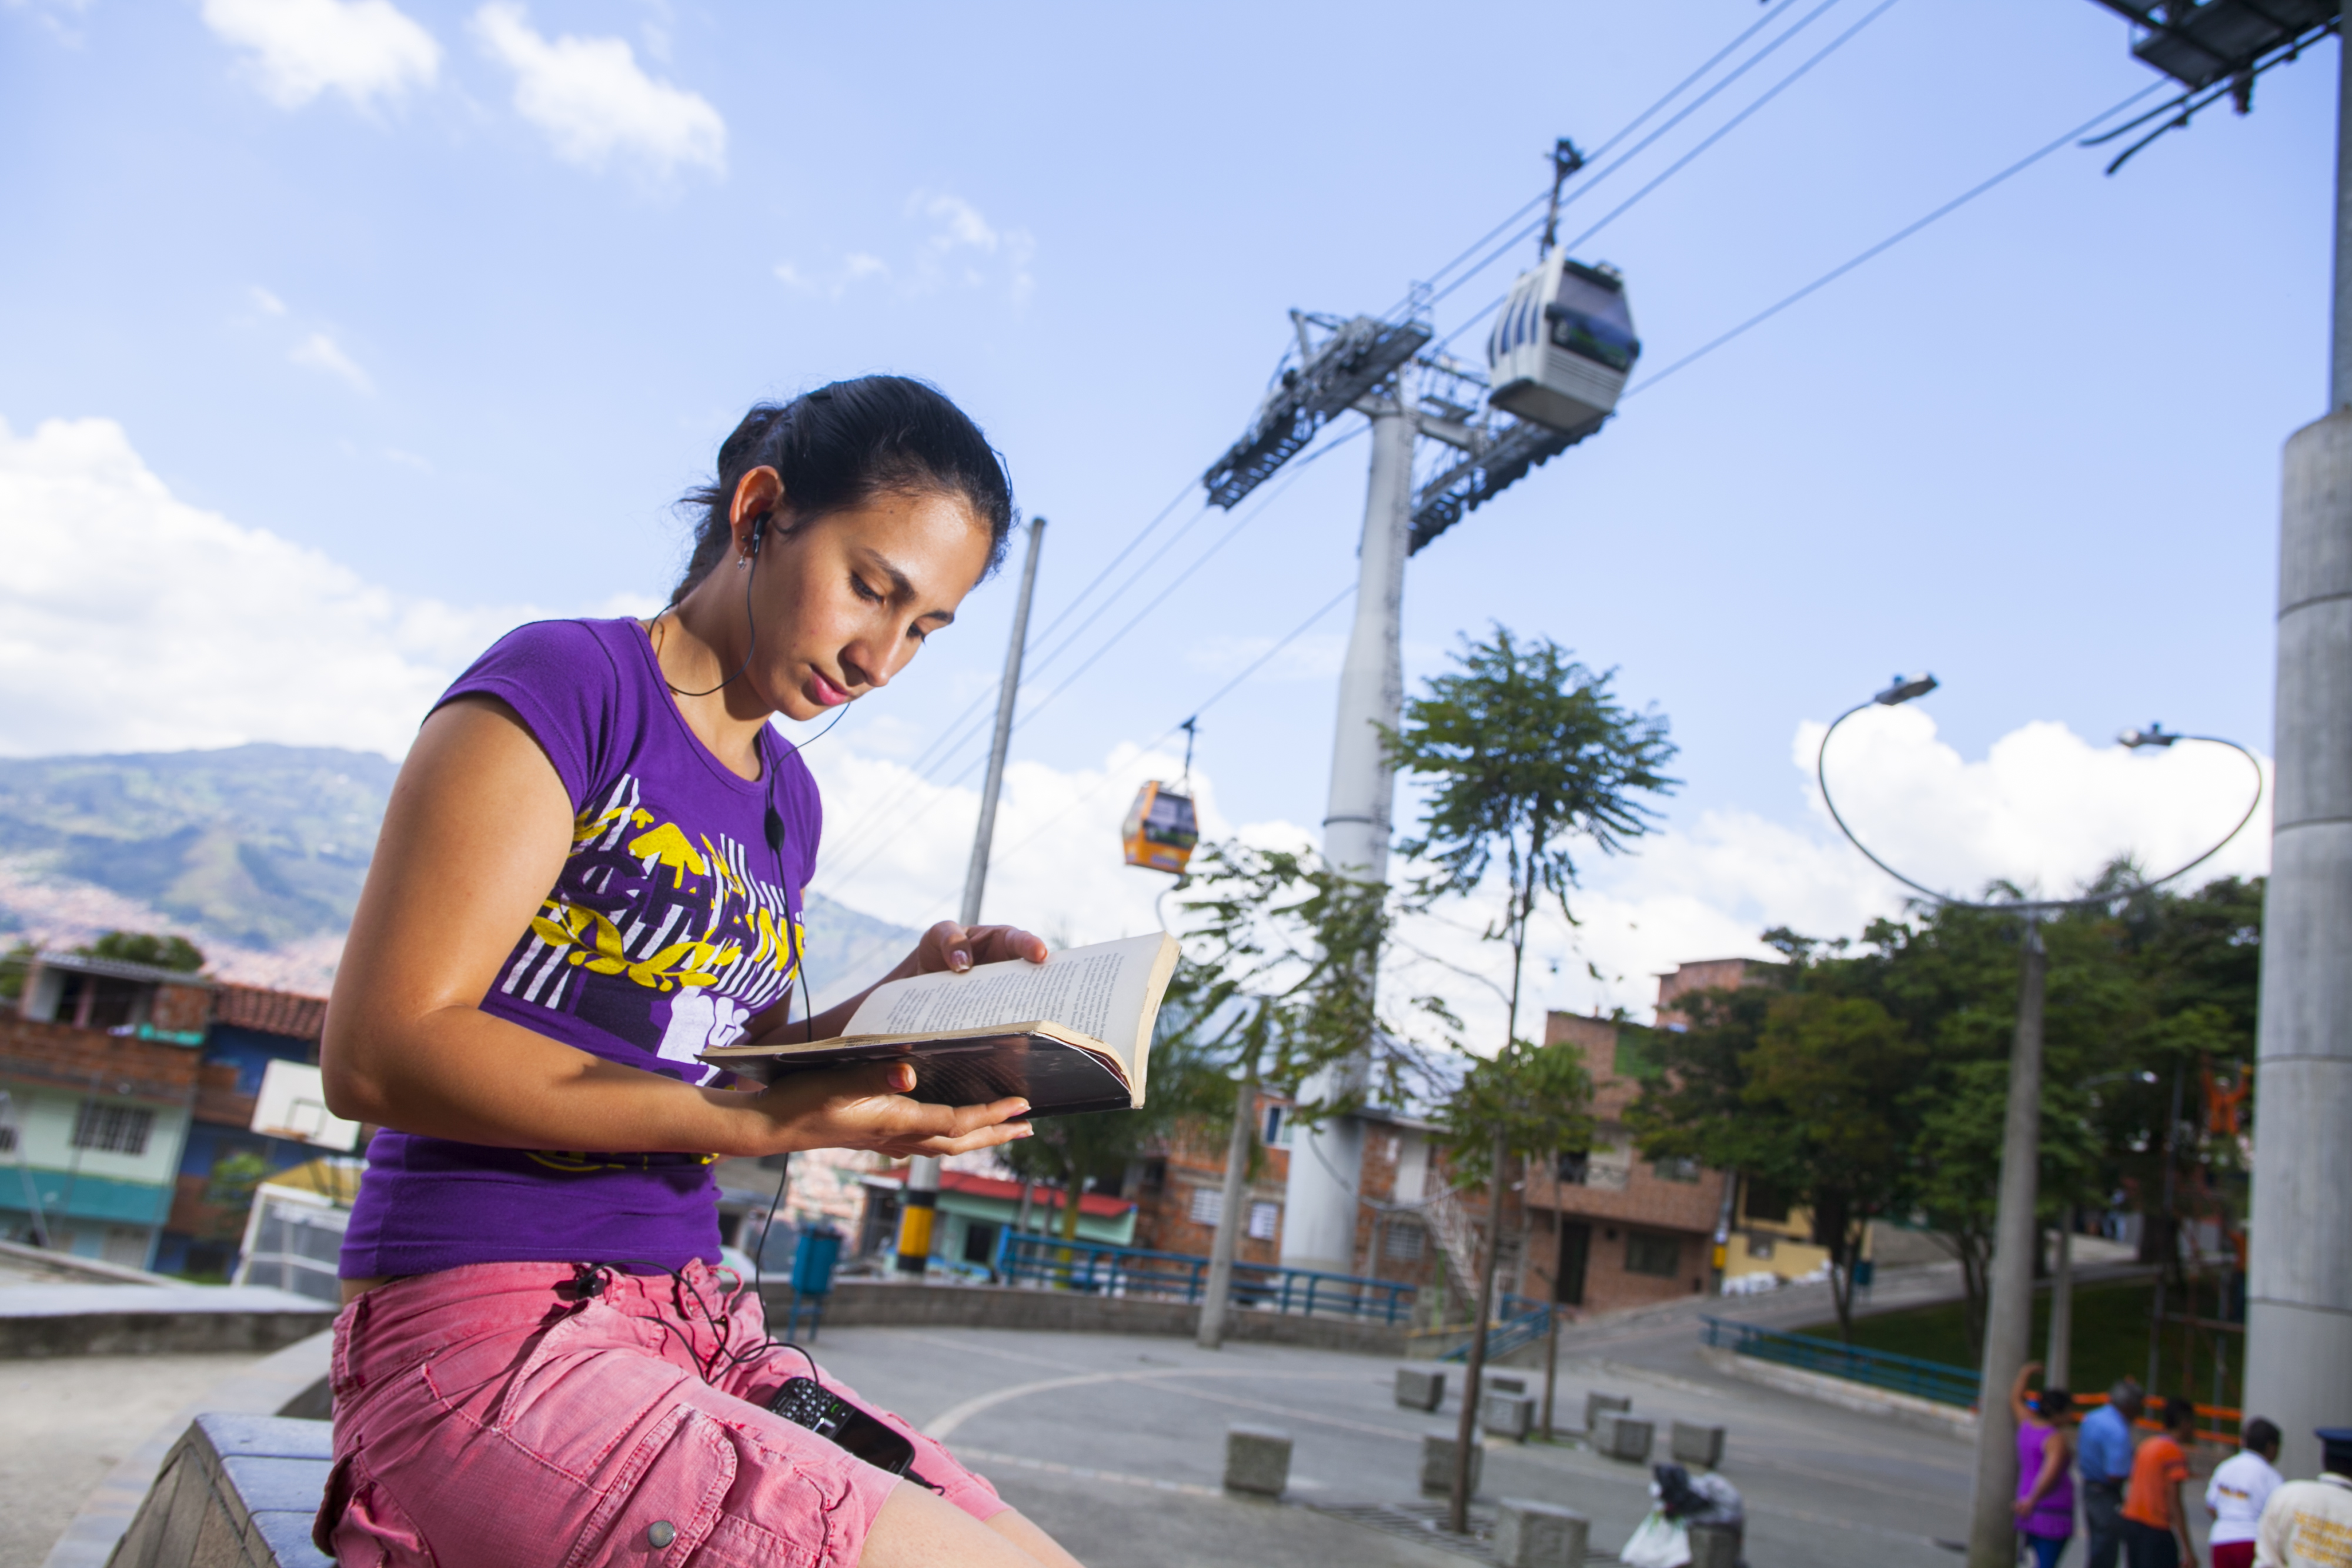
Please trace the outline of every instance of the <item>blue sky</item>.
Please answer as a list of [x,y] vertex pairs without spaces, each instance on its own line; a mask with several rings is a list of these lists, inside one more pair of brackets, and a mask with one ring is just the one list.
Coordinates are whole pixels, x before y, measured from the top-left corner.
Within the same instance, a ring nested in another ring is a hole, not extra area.
[[[1540,187],[1554,135],[1596,145],[1758,17],[1754,0],[1426,6],[942,7],[211,0],[211,5],[10,0],[0,7],[0,173],[13,239],[0,250],[0,416],[21,443],[47,420],[110,420],[171,504],[310,553],[284,587],[364,603],[407,681],[312,703],[175,697],[139,729],[82,713],[0,725],[13,753],[312,737],[398,747],[422,693],[520,607],[576,613],[659,595],[680,554],[669,509],[751,400],[874,369],[927,375],[965,402],[1008,456],[1024,506],[1052,519],[1039,606],[1045,620],[1239,433],[1287,340],[1286,308],[1380,311]],[[1948,684],[1915,739],[1992,779],[1995,745],[2039,722],[2091,744],[2149,717],[2268,745],[2278,446],[2323,407],[2335,44],[2263,78],[2252,117],[2216,110],[2105,179],[2103,152],[2067,150],[1623,407],[1617,420],[1418,556],[1407,581],[1408,664],[1417,676],[1488,620],[1557,638],[1669,716],[1683,751],[1669,826],[1822,840],[1791,745],[1898,668],[1932,667]],[[1654,370],[2155,78],[2127,55],[2125,25],[2087,0],[1800,0],[1758,40],[1821,14],[1761,66],[1570,211],[1575,234],[1842,32],[1851,40],[1577,252],[1621,266]],[[1037,800],[1163,731],[1351,578],[1365,461],[1360,440],[1311,467],[1019,738]],[[1311,824],[1321,816],[1341,611],[1202,719],[1200,759],[1223,823]],[[889,695],[824,743],[881,779],[994,681],[1012,595],[1008,573]],[[91,659],[138,662],[145,612],[106,597],[121,538],[20,500],[0,527],[50,530],[64,586],[19,585]],[[953,830],[847,902],[909,920],[958,879]],[[1750,889],[1675,939],[1698,944],[1777,918],[1848,919],[1846,904],[1779,912]],[[1531,243],[1437,307],[1441,332],[1501,292]],[[2071,873],[2079,856],[2001,866],[1996,840],[1951,874]],[[325,678],[285,648],[220,684]],[[1230,526],[1213,514],[1169,553],[1163,581]],[[1603,894],[1639,901],[1633,868],[1607,868]],[[0,657],[0,686],[34,680],[29,654]],[[1566,1001],[1646,998],[1636,979]],[[1893,794],[1886,831],[1931,798]]]

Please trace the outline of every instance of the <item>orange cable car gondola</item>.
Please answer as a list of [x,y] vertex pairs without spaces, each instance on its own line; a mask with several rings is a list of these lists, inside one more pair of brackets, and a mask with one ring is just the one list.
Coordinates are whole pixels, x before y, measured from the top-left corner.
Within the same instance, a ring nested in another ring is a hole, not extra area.
[[1174,787],[1157,779],[1142,785],[1120,829],[1126,863],[1181,875],[1199,841],[1198,823],[1189,781],[1195,719],[1188,719],[1181,727],[1188,736],[1183,778]]

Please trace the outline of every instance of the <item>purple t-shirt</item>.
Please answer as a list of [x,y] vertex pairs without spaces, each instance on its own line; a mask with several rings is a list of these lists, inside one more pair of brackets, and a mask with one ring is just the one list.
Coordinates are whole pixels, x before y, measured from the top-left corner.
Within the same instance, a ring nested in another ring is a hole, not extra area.
[[[488,695],[512,707],[551,760],[574,810],[573,846],[561,874],[480,1004],[484,1011],[608,1061],[698,1083],[714,1077],[695,1054],[738,1039],[749,1019],[783,998],[799,967],[801,894],[814,868],[822,817],[816,785],[798,754],[769,728],[761,733],[761,779],[746,781],[727,768],[689,729],[669,695],[646,631],[634,620],[532,622],[503,637],[442,695]],[[675,1268],[696,1257],[716,1264],[719,1244],[711,1155],[528,1150],[478,1145],[385,1129],[374,1136],[341,1257],[344,1278],[409,1275],[490,1261],[633,1261]]]

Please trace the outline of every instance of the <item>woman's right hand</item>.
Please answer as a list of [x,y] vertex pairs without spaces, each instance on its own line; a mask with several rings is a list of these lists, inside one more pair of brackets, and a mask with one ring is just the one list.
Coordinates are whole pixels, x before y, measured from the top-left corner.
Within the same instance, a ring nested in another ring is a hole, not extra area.
[[914,1067],[902,1061],[794,1073],[755,1095],[727,1094],[741,1103],[741,1113],[754,1119],[752,1139],[759,1145],[741,1152],[765,1154],[829,1147],[870,1150],[892,1156],[955,1155],[1003,1145],[1031,1135],[1028,1101],[1015,1097],[985,1104],[950,1106],[924,1103],[908,1096],[917,1081]]

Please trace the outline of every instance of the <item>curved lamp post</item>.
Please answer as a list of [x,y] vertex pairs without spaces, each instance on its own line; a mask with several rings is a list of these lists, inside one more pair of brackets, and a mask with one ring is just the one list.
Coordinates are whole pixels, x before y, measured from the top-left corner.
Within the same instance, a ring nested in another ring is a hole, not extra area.
[[1963,900],[1927,886],[1896,870],[1863,843],[1838,810],[1828,788],[1825,763],[1830,739],[1847,719],[1871,706],[1895,706],[1928,695],[1939,685],[1932,674],[1897,675],[1887,688],[1841,714],[1825,733],[1816,757],[1816,776],[1825,806],[1843,835],[1873,864],[1913,892],[1939,905],[2016,914],[2024,920],[2020,998],[2007,1097],[2001,1168],[1989,1285],[1969,1555],[1969,1568],[2009,1568],[2014,1562],[2015,1430],[2006,1394],[2029,1353],[2036,1219],[2045,952],[2038,932],[2041,920],[2067,909],[2107,906],[2170,883],[2220,852],[2252,818],[2263,797],[2261,765],[2244,747],[2219,737],[2173,735],[2156,726],[2123,733],[2120,742],[2132,749],[2168,747],[2182,741],[2225,746],[2242,755],[2255,773],[2255,797],[2237,823],[2208,851],[2164,875],[2104,894],[2070,899]]

